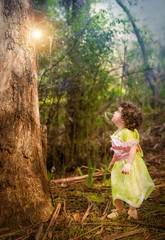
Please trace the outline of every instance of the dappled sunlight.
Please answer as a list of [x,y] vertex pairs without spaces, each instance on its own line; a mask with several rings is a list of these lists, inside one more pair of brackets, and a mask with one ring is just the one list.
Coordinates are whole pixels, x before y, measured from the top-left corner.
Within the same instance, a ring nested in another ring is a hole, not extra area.
[[42,37],[42,33],[41,30],[37,29],[34,29],[32,33],[32,35],[33,39],[37,40],[41,38]]

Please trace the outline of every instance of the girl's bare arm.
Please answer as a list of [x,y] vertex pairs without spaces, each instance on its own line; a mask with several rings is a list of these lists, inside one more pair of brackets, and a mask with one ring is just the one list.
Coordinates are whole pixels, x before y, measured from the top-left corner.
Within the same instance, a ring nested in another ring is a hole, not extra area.
[[136,145],[133,145],[130,149],[130,150],[127,162],[124,166],[121,172],[124,174],[129,174],[130,170],[136,155]]
[[113,154],[113,157],[109,165],[108,170],[112,169],[113,166],[116,160],[115,161],[115,156]]

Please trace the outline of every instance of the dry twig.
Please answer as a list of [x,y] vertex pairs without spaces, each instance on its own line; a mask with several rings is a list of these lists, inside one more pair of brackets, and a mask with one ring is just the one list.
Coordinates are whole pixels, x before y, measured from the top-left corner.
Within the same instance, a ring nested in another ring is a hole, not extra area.
[[58,202],[57,207],[53,215],[46,231],[42,240],[45,240],[47,236],[48,234],[50,238],[52,234],[52,228],[59,214],[61,207],[61,203],[59,203]]
[[165,187],[165,184],[160,184],[162,185],[156,185],[155,187],[156,189],[163,188]]
[[37,232],[35,236],[35,240],[39,240],[43,229],[43,223],[41,223],[41,225],[39,227]]
[[38,227],[40,225],[38,224],[34,224],[36,225],[31,225],[27,227],[25,227],[25,228],[18,231],[13,232],[11,233],[5,234],[0,236],[0,240],[1,239],[9,237],[11,238],[11,236],[13,236],[23,232],[26,230],[29,231],[27,230],[35,227]]
[[77,237],[72,239],[73,240],[80,238],[85,235],[96,230],[97,229],[102,227],[102,225],[100,225],[96,227],[83,234],[82,234]]
[[154,178],[159,177],[157,178],[165,177],[165,172],[149,172],[152,178]]
[[66,206],[66,201],[64,199],[64,204],[63,208],[65,216],[66,217],[67,217]]
[[105,209],[101,218],[100,219],[101,221],[105,219],[107,216],[107,214],[109,210],[111,203],[112,202],[108,201],[107,202]]
[[157,229],[163,229],[161,230],[165,229],[165,225],[157,224],[153,224],[145,222],[142,222],[138,220],[134,220],[132,219],[128,221],[141,225],[142,225],[146,227],[150,227],[151,229],[151,227]]
[[[82,169],[80,168],[84,168],[88,169],[88,166],[85,166],[83,165],[79,168]],[[102,173],[100,172],[103,172],[99,169],[95,169],[95,171]],[[94,168],[91,167],[90,170],[94,170]]]
[[0,232],[5,232],[11,230],[8,228],[0,228]]
[[89,214],[90,211],[93,205],[92,204],[89,198],[87,198],[88,200],[88,207],[81,221],[81,225],[83,223]]
[[[51,183],[65,183],[73,181],[82,180],[86,178],[88,178],[88,174],[85,174],[87,175],[73,177],[67,178],[58,179],[54,180],[51,180]],[[93,177],[99,177],[103,176],[103,173],[95,173],[94,172]],[[106,175],[110,175],[112,173],[108,172],[107,171]]]
[[138,234],[136,233],[142,232],[143,229],[137,229],[129,232],[127,232],[120,234],[113,234],[109,236],[107,236],[104,238],[102,239],[105,240],[115,240],[119,239],[133,235]]

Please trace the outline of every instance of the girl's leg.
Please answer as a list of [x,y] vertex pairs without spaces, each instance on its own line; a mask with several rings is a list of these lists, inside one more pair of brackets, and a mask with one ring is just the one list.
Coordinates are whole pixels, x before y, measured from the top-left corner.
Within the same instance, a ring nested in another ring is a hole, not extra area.
[[114,204],[115,202],[115,207],[118,211],[119,213],[122,212],[123,208],[122,204],[122,200],[118,199],[115,199]]
[[128,215],[129,215],[128,219],[134,218],[132,219],[138,219],[138,216],[136,208],[130,205],[129,204],[129,208]]
[[129,208],[131,211],[135,211],[136,209],[136,208],[130,205],[129,204]]
[[122,202],[122,200],[118,199],[117,198],[114,202],[115,204],[115,208],[117,209],[112,210],[112,213],[107,216],[108,218],[113,219],[117,218],[120,214],[124,214],[125,213],[125,209],[123,209]]

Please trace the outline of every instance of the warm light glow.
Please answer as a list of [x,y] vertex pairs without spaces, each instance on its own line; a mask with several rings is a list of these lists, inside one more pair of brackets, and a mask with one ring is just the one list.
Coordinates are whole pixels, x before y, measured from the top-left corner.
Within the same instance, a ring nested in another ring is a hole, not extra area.
[[33,37],[36,39],[40,39],[42,34],[40,30],[34,30],[33,33]]

